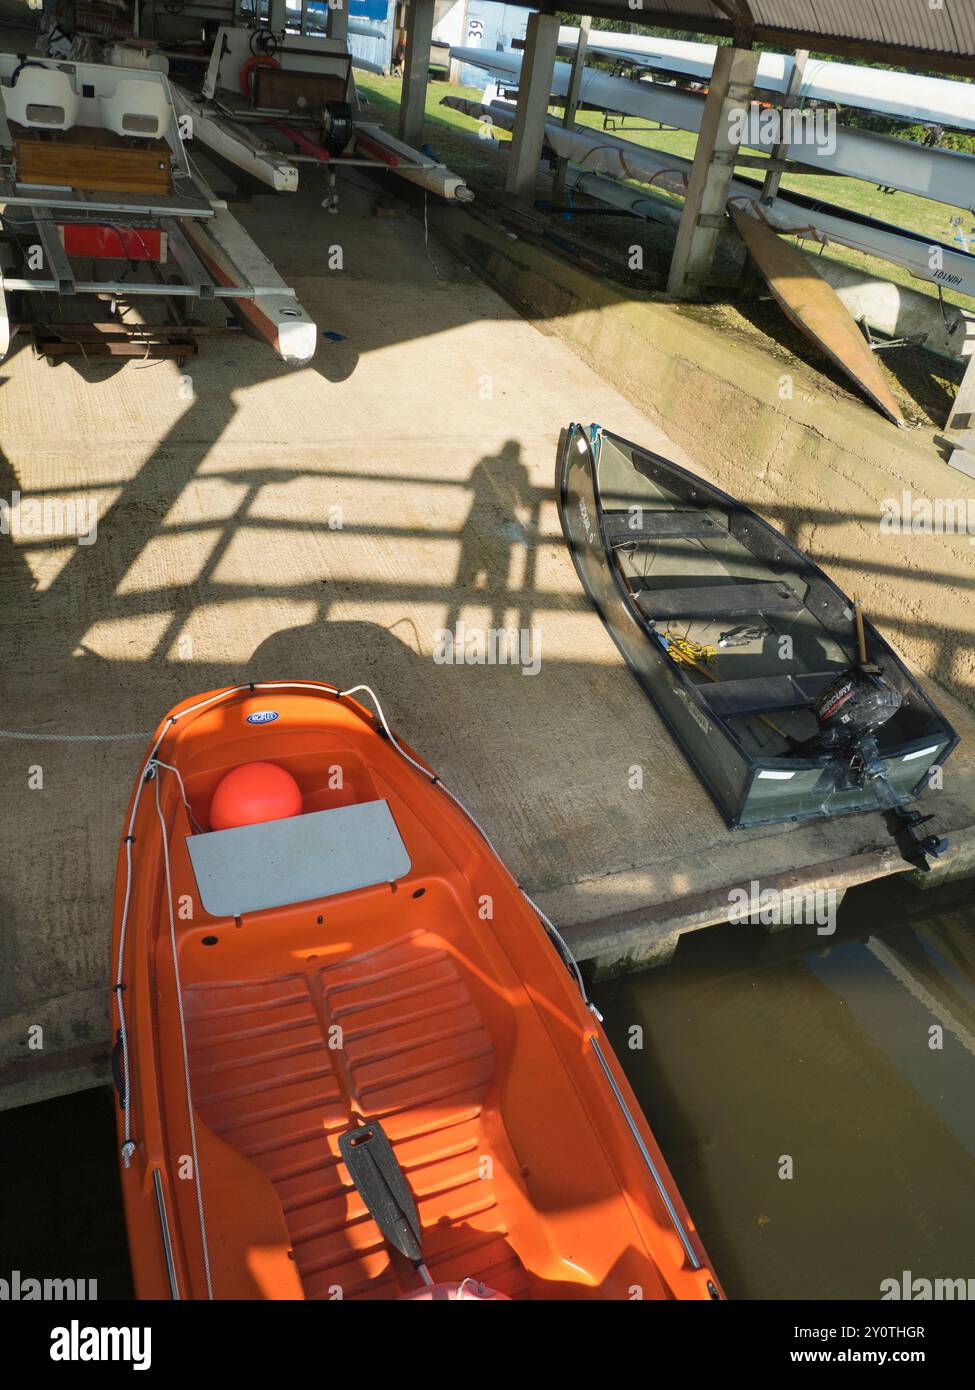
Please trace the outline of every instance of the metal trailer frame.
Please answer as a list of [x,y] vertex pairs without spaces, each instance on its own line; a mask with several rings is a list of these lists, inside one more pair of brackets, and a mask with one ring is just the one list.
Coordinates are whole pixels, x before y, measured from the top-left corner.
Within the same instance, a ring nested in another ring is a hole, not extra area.
[[[83,93],[79,108],[90,118],[81,124],[100,125],[98,102],[111,94],[122,79],[150,83],[162,88],[174,117],[164,135],[170,148],[172,193],[165,195],[89,193],[79,189],[19,183],[12,161],[0,179],[0,207],[13,240],[22,246],[25,234],[34,236],[47,273],[11,273],[0,264],[0,350],[7,352],[12,324],[6,293],[55,294],[61,299],[82,295],[162,298],[175,305],[191,300],[225,299],[259,335],[268,340],[286,362],[300,364],[310,359],[317,343],[317,328],[263,253],[199,176],[190,167],[168,78],[159,71],[38,58],[30,62],[65,72]],[[115,276],[104,280],[80,275],[65,252],[57,230],[58,221],[100,225],[137,234],[146,227],[165,233],[169,257],[180,277],[164,282],[157,271],[151,280]],[[2,102],[3,85],[9,86],[20,61],[15,55],[0,55],[0,145],[14,149]],[[7,208],[24,209],[23,217],[9,216]],[[176,315],[185,331],[192,327]]]
[[[249,105],[240,86],[240,74],[248,59],[256,57],[251,45],[255,34],[272,31],[221,25],[216,36],[200,95],[174,90],[177,109],[192,120],[195,139],[279,193],[297,190],[300,165],[318,166],[326,176],[326,190],[322,205],[329,211],[337,211],[336,174],[343,168],[361,167],[395,174],[448,200],[470,202],[474,197],[462,179],[437,160],[424,155],[369,120],[362,120],[350,54],[345,40],[299,34],[271,35],[275,46],[269,52],[284,71],[346,74],[345,96],[353,117],[352,153],[331,154],[317,141],[320,122],[316,115]],[[267,128],[292,145],[294,153],[286,153],[257,135],[256,128]]]

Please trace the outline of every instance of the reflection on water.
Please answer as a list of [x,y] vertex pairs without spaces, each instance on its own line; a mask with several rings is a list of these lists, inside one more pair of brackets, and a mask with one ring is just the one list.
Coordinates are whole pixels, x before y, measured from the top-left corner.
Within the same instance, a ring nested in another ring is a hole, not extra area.
[[731,1298],[879,1298],[884,1278],[971,1279],[975,1287],[975,900],[971,882],[923,894],[893,878],[849,893],[841,907],[836,936],[818,937],[813,927],[771,933],[743,924],[697,932],[683,938],[673,964],[662,969],[605,983],[592,990],[611,1038]]

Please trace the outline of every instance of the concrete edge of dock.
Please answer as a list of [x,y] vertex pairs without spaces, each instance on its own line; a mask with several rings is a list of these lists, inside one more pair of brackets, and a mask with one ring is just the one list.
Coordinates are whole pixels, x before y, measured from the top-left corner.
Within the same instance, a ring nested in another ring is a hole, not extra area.
[[[578,962],[586,965],[595,980],[666,964],[672,957],[682,934],[735,920],[733,906],[755,892],[752,879],[718,889],[646,906],[561,929],[562,934]],[[894,845],[795,870],[762,877],[759,890],[777,903],[779,921],[769,925],[771,931],[809,921],[804,914],[808,902],[828,899],[836,907],[849,888],[901,873],[918,889],[929,889],[975,873],[975,824],[951,834],[950,852],[927,873],[907,863]]]

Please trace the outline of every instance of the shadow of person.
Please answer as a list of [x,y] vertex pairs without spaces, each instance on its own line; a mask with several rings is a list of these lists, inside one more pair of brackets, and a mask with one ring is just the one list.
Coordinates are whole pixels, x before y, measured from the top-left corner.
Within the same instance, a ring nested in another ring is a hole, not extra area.
[[[526,591],[533,583],[539,500],[521,456],[520,444],[509,439],[497,454],[482,457],[468,479],[473,501],[460,533],[460,552],[454,586],[456,593],[448,615],[447,627],[454,628],[465,602],[483,602],[491,607],[493,627],[503,628],[507,608],[511,604],[514,554],[518,547],[524,547],[526,556],[521,588]],[[522,612],[522,626],[529,626],[531,614]],[[518,509],[529,514],[524,523],[519,519]]]
[[[341,690],[364,683],[374,690],[392,729],[420,753],[464,804],[470,806],[517,874],[529,873],[537,890],[564,882],[567,835],[592,864],[617,864],[622,838],[606,808],[591,796],[571,798],[572,812],[551,819],[539,812],[547,802],[546,788],[588,784],[587,778],[605,777],[606,758],[615,756],[602,729],[593,730],[592,709],[602,706],[610,713],[641,708],[638,695],[616,664],[543,658],[540,633],[531,646],[538,663],[469,661],[467,651],[456,646],[448,659],[437,651],[438,634],[420,640],[407,619],[386,628],[368,620],[330,620],[325,610],[317,621],[267,636],[244,666],[235,666],[232,681],[315,680],[336,683]],[[526,807],[524,822],[510,814],[512,800]],[[566,770],[565,748],[577,749],[571,770]],[[559,711],[558,737],[550,737],[554,709]],[[203,672],[194,673],[195,688],[203,689]],[[639,818],[636,801],[627,813]],[[354,697],[370,708],[368,695]]]

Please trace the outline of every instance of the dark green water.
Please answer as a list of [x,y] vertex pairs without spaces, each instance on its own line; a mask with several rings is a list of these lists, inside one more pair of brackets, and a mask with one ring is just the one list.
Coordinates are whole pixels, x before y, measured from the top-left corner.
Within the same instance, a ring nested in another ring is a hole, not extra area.
[[[847,895],[833,938],[802,927],[773,934],[745,925],[695,932],[684,938],[671,966],[604,984],[593,990],[608,1030],[731,1298],[878,1298],[885,1278],[975,1279],[975,904],[970,883],[924,895],[888,880]],[[0,1114],[0,1275],[97,1278],[99,1298],[132,1296],[119,1188],[111,1091],[104,1089]],[[629,1047],[632,1027],[642,1028],[642,1049]],[[943,1029],[942,1048],[930,1047],[931,1027]],[[783,1155],[791,1157],[793,1177],[779,1177]]]
[[[761,928],[742,925],[697,932],[682,939],[675,962],[663,969],[606,983],[593,989],[609,1033],[731,1298],[879,1298],[886,1278],[971,1279],[975,1291],[975,903],[971,883],[923,894],[890,878],[846,895],[833,938],[804,927],[770,935]],[[630,1048],[632,1026],[643,1028],[643,1051]],[[780,1177],[784,1156],[791,1158],[792,1178]]]
[[113,1093],[108,1087],[0,1113],[0,1278],[9,1279],[15,1270],[21,1277],[96,1280],[98,1299],[132,1298],[132,1291],[119,1180]]

